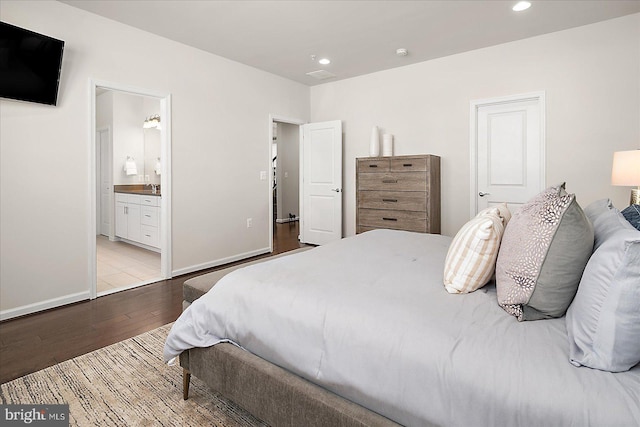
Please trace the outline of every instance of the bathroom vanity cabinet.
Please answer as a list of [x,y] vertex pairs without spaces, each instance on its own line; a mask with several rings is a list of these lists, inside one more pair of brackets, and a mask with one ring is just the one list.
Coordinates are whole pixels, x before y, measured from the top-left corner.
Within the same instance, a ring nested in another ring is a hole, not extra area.
[[116,209],[115,222],[116,236],[134,243],[139,243],[154,249],[160,249],[160,197],[153,195],[144,195],[124,193],[115,193]]

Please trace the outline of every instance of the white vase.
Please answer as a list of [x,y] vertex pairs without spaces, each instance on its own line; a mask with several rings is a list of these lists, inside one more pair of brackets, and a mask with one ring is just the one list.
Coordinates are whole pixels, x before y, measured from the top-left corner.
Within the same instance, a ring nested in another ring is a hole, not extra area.
[[391,134],[383,134],[383,139],[382,156],[393,156],[393,135]]
[[374,126],[371,133],[370,144],[370,157],[378,157],[380,154],[380,149],[379,132],[377,126]]

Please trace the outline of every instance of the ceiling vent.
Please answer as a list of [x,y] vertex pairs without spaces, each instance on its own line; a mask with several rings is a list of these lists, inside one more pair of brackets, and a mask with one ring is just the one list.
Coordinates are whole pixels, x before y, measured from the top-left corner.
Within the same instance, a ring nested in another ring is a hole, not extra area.
[[332,73],[325,70],[319,70],[311,72],[305,74],[319,80],[323,80],[331,78],[336,77],[336,75]]

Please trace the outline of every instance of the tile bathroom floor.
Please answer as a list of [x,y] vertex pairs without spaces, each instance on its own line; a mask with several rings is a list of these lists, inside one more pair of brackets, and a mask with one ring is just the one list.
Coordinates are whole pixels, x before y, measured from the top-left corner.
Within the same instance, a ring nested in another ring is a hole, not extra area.
[[160,253],[155,252],[122,242],[112,242],[105,236],[99,235],[97,239],[97,293],[111,291],[161,277],[160,265]]

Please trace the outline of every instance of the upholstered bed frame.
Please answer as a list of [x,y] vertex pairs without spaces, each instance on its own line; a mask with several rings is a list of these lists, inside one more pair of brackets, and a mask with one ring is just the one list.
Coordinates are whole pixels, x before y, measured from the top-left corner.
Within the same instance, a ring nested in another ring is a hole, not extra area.
[[[231,344],[224,343],[206,348],[193,348],[180,354],[180,364],[183,368],[183,398],[188,399],[190,377],[193,375],[205,382],[209,387],[238,404],[255,416],[274,426],[388,426],[398,426],[395,422],[333,393],[281,368]],[[217,271],[187,280],[183,286],[183,308],[185,308],[215,285],[221,278],[235,269],[274,258],[271,257]],[[277,256],[279,257],[311,248],[307,247]]]

